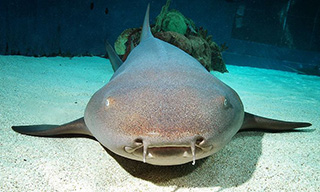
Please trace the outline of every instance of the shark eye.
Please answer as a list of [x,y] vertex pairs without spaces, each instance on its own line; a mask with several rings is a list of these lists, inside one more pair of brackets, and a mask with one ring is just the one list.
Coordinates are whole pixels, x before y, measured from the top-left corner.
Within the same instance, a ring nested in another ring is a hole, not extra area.
[[112,105],[114,101],[115,100],[111,97],[107,97],[109,98],[106,98],[105,102],[105,106],[107,107],[111,107],[109,106]]
[[113,105],[115,101],[113,97],[108,97],[106,98],[105,99],[105,103],[104,103],[106,108],[108,108],[112,106],[113,106]]
[[226,108],[228,105],[228,101],[226,97],[224,100],[224,103],[223,103]]
[[226,98],[225,97],[223,104],[224,108],[227,108],[225,109],[232,107],[232,106],[228,99]]

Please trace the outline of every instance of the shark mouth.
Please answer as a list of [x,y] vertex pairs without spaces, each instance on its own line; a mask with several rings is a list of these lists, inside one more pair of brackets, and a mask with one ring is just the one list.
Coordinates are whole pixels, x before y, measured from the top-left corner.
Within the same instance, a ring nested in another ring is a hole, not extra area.
[[179,145],[175,144],[171,145],[153,145],[148,142],[141,139],[136,139],[133,146],[125,146],[124,149],[126,152],[134,155],[138,157],[141,157],[143,162],[146,163],[148,159],[151,159],[160,158],[169,160],[173,158],[192,158],[192,165],[195,165],[195,162],[197,158],[197,155],[199,155],[211,150],[213,146],[204,146],[204,140],[202,137],[194,141],[191,141],[189,145]]

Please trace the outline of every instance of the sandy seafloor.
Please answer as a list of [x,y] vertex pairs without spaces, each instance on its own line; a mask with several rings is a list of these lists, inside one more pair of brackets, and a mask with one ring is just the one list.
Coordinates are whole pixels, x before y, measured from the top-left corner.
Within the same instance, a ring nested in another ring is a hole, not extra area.
[[0,56],[0,191],[150,191],[320,191],[320,77],[302,75],[279,71],[228,65],[229,73],[225,74],[213,73],[219,78],[236,90],[242,98],[246,111],[265,116],[284,120],[303,121],[311,122],[313,126],[308,128],[303,132],[270,133],[254,132],[239,132],[228,145],[213,156],[196,162],[195,167],[190,164],[171,167],[157,167],[126,159],[113,155],[105,149],[96,141],[88,138],[44,138],[21,135],[11,130],[11,125],[32,124],[59,124],[71,121],[82,116],[86,105],[92,94],[107,82],[113,73],[110,63],[105,59],[96,57],[52,58],[38,58],[18,56]]

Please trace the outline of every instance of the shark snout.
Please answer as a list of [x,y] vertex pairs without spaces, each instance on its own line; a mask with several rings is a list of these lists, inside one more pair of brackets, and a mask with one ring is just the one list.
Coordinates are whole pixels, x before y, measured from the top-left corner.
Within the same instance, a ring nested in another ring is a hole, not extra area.
[[192,161],[193,166],[196,159],[203,158],[204,154],[208,153],[212,150],[212,145],[208,145],[208,143],[205,138],[197,135],[180,141],[174,141],[160,142],[156,139],[144,138],[139,137],[134,140],[131,145],[124,147],[125,152],[133,155],[140,158],[145,163],[156,164],[161,165],[172,164],[173,161],[179,164]]

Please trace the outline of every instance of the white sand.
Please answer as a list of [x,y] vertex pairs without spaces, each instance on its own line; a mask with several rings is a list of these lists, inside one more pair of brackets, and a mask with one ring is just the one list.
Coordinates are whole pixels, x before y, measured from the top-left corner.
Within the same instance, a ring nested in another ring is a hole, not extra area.
[[15,56],[0,56],[0,191],[146,191],[301,191],[320,191],[320,77],[306,76],[285,72],[244,67],[228,66],[229,74],[214,73],[239,93],[247,111],[257,114],[285,120],[306,121],[313,123],[307,132],[272,133],[250,132],[243,132],[236,135],[230,144],[213,156],[197,162],[195,167],[190,164],[172,167],[156,167],[110,155],[98,142],[87,138],[44,138],[21,135],[11,130],[12,125],[49,123],[54,124],[64,123],[82,116],[87,102],[93,93],[107,82],[113,73],[110,64],[104,59],[95,57],[55,58],[38,58]]

